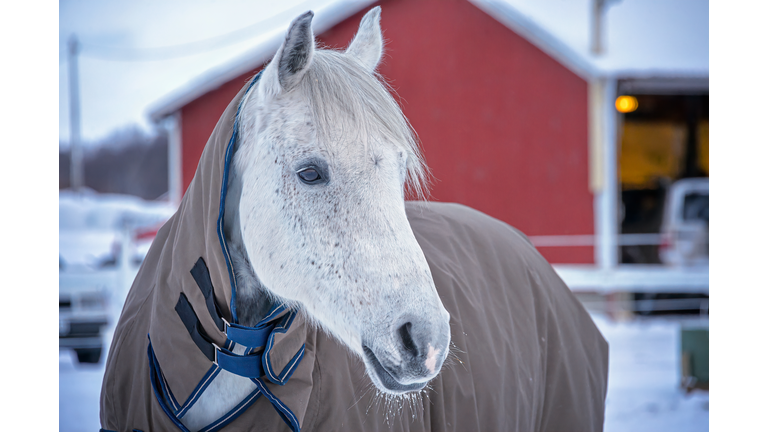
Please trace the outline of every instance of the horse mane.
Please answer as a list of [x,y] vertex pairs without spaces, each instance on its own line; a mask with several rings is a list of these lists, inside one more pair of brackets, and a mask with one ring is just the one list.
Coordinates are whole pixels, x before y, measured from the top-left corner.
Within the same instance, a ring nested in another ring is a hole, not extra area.
[[[420,148],[416,133],[390,92],[391,88],[378,74],[371,74],[353,58],[341,52],[328,49],[317,49],[306,73],[299,84],[301,91],[308,97],[321,145],[332,142],[338,147],[340,135],[344,137],[345,151],[355,151],[350,146],[356,145],[366,154],[370,149],[368,139],[382,137],[408,154],[406,180],[406,191],[414,198],[425,201],[428,191],[429,171]],[[326,145],[326,149],[333,155],[333,149]],[[374,161],[378,156],[371,154]]]
[[[392,145],[407,155],[404,196],[422,201],[427,201],[429,173],[414,130],[390,92],[389,87],[380,75],[373,74],[354,58],[342,52],[328,49],[319,49],[314,52],[312,62],[298,83],[289,91],[301,93],[308,104],[317,135],[317,144],[332,158],[357,154],[364,158],[379,159],[375,151],[383,145]],[[255,325],[267,312],[276,298],[262,286],[247,256],[240,229],[239,212],[239,202],[242,185],[233,162],[229,178],[230,184],[226,200],[224,230],[230,249],[238,290],[236,306],[242,325]],[[241,121],[239,139],[235,144],[237,153],[241,140],[250,135],[246,128],[253,126]],[[249,104],[250,94],[245,94],[243,105]]]

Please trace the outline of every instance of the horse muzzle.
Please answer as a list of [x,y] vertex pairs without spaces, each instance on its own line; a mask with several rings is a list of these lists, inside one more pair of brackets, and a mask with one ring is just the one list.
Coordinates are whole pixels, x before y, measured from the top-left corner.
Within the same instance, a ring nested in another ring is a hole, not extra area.
[[438,374],[446,357],[450,340],[449,319],[436,323],[410,315],[405,315],[399,319],[394,332],[386,340],[376,339],[380,344],[369,344],[363,342],[363,350],[369,371],[375,384],[382,390],[391,393],[398,394],[421,390],[432,379]]

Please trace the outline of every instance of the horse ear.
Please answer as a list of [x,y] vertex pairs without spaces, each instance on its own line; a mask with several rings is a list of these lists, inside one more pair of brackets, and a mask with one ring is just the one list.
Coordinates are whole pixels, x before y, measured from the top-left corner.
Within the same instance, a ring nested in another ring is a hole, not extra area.
[[[311,10],[294,19],[289,28],[285,40],[270,63],[265,69],[265,79],[276,81],[281,89],[287,91],[293,88],[301,79],[311,63],[315,48],[315,42],[311,24],[314,14]],[[280,90],[275,88],[271,93],[277,94]]]
[[369,72],[373,72],[376,68],[380,61],[383,53],[383,40],[380,25],[380,19],[381,7],[377,6],[365,14],[361,21],[359,29],[346,51],[347,54],[357,59]]

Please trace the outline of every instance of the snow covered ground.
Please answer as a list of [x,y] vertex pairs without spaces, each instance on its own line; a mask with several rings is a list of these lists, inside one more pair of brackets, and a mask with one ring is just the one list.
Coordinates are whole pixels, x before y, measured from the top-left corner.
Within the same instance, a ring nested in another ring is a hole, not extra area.
[[680,335],[681,319],[659,318],[644,319],[621,323],[614,322],[603,316],[593,314],[593,318],[610,345],[609,375],[605,427],[606,432],[618,431],[627,432],[641,431],[670,432],[709,431],[709,392],[699,390],[686,394],[680,387]]
[[[104,333],[104,350],[99,364],[79,364],[74,350],[64,349],[59,349],[59,430],[73,432],[87,431],[94,432],[100,430],[99,411],[99,404],[101,385],[105,369],[105,362],[108,350],[111,344],[113,332],[128,290],[120,290],[112,293],[109,299],[110,322]],[[113,270],[107,270],[100,273],[110,273],[105,276],[116,279],[119,273]],[[125,276],[126,281],[134,279],[138,269],[134,269]]]
[[[681,321],[668,318],[656,318],[617,323],[602,315],[594,314],[593,318],[610,345],[610,365],[605,427],[606,432],[652,431],[657,432],[689,432],[709,430],[709,392],[697,391],[687,394],[679,388],[680,361],[679,344]],[[95,431],[99,430],[99,396],[105,361],[93,366],[78,365],[73,353],[61,349],[59,361],[59,404],[60,432]],[[109,347],[112,337],[110,332],[105,341]]]
[[[680,389],[680,328],[692,318],[647,318],[617,322],[600,313],[598,307],[591,315],[610,345],[609,379],[606,409],[605,432],[659,431],[689,432],[709,430],[709,393],[702,390],[687,394]],[[116,268],[100,268],[93,260],[110,251],[115,231],[129,218],[136,225],[147,225],[168,218],[174,210],[166,204],[145,202],[130,197],[114,196],[73,196],[64,192],[60,196],[60,259],[67,264],[65,270],[76,263],[82,271],[87,269],[103,280],[114,279],[114,286],[122,287],[111,292],[109,308],[112,319],[105,333],[104,342],[105,351],[99,364],[81,366],[71,350],[59,350],[59,431],[99,431],[99,398],[107,350],[129,286],[138,270],[124,262]],[[94,231],[94,227],[109,233],[102,242],[89,241],[81,236],[62,237],[61,233],[70,231],[80,233]],[[707,321],[697,323],[707,325]]]
[[73,350],[60,350],[59,365],[59,431],[79,432],[83,431],[94,432],[100,429],[99,415],[99,398],[102,379],[104,372],[104,361],[97,365],[79,365]]

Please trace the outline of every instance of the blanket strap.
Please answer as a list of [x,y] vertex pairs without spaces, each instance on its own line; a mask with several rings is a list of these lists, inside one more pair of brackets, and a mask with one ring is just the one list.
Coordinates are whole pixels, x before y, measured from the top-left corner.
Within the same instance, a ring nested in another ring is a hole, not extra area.
[[221,313],[216,303],[214,298],[212,281],[206,264],[202,257],[200,257],[192,268],[190,272],[205,298],[207,310],[220,331],[224,331],[224,321]]
[[194,342],[200,350],[209,360],[214,361],[216,356],[214,344],[210,340],[201,325],[186,295],[182,292],[179,297],[175,309],[180,318]]
[[286,309],[282,306],[275,307],[260,323],[253,327],[244,326],[234,323],[229,323],[223,316],[214,298],[213,287],[209,271],[205,262],[201,256],[192,268],[190,272],[204,296],[206,303],[206,307],[211,317],[216,324],[218,329],[226,333],[228,340],[226,345],[230,345],[230,341],[251,349],[262,347],[266,344],[268,338],[275,326],[273,320]]
[[[264,394],[293,432],[300,432],[300,425],[291,410],[271,393],[262,380],[265,376],[274,382],[282,386],[291,376],[295,366],[303,359],[304,345],[294,356],[291,367],[275,379],[271,370],[265,370],[268,366],[273,334],[284,332],[291,324],[295,314],[281,305],[274,307],[256,326],[248,327],[226,321],[215,300],[213,286],[209,271],[201,256],[190,271],[205,299],[206,309],[219,330],[226,333],[225,347],[218,346],[207,333],[185,293],[181,291],[175,310],[197,347],[217,367],[250,379],[257,384],[259,391],[252,394],[245,409],[260,395]],[[187,430],[170,411],[166,412],[182,430]],[[154,358],[150,341],[149,349],[150,359]],[[214,431],[226,423],[215,423]],[[163,405],[160,395],[156,390],[158,401]],[[235,354],[235,350],[243,354]],[[153,380],[153,387],[157,384]]]
[[[204,355],[212,362],[222,368],[234,374],[249,378],[258,378],[265,375],[262,362],[263,352],[242,355],[236,354],[229,349],[217,346],[206,333],[185,294],[181,292],[175,309],[192,339]],[[263,330],[267,332],[266,339],[274,326],[274,323]]]
[[205,299],[206,308],[218,329],[226,333],[227,339],[223,347],[218,346],[206,332],[186,295],[182,292],[176,305],[176,311],[192,339],[201,351],[211,362],[232,373],[249,378],[259,378],[265,375],[263,362],[264,348],[280,320],[282,313],[286,310],[284,306],[277,306],[254,327],[250,327],[228,323],[223,317],[215,301],[212,281],[205,261],[200,257],[190,271]]

